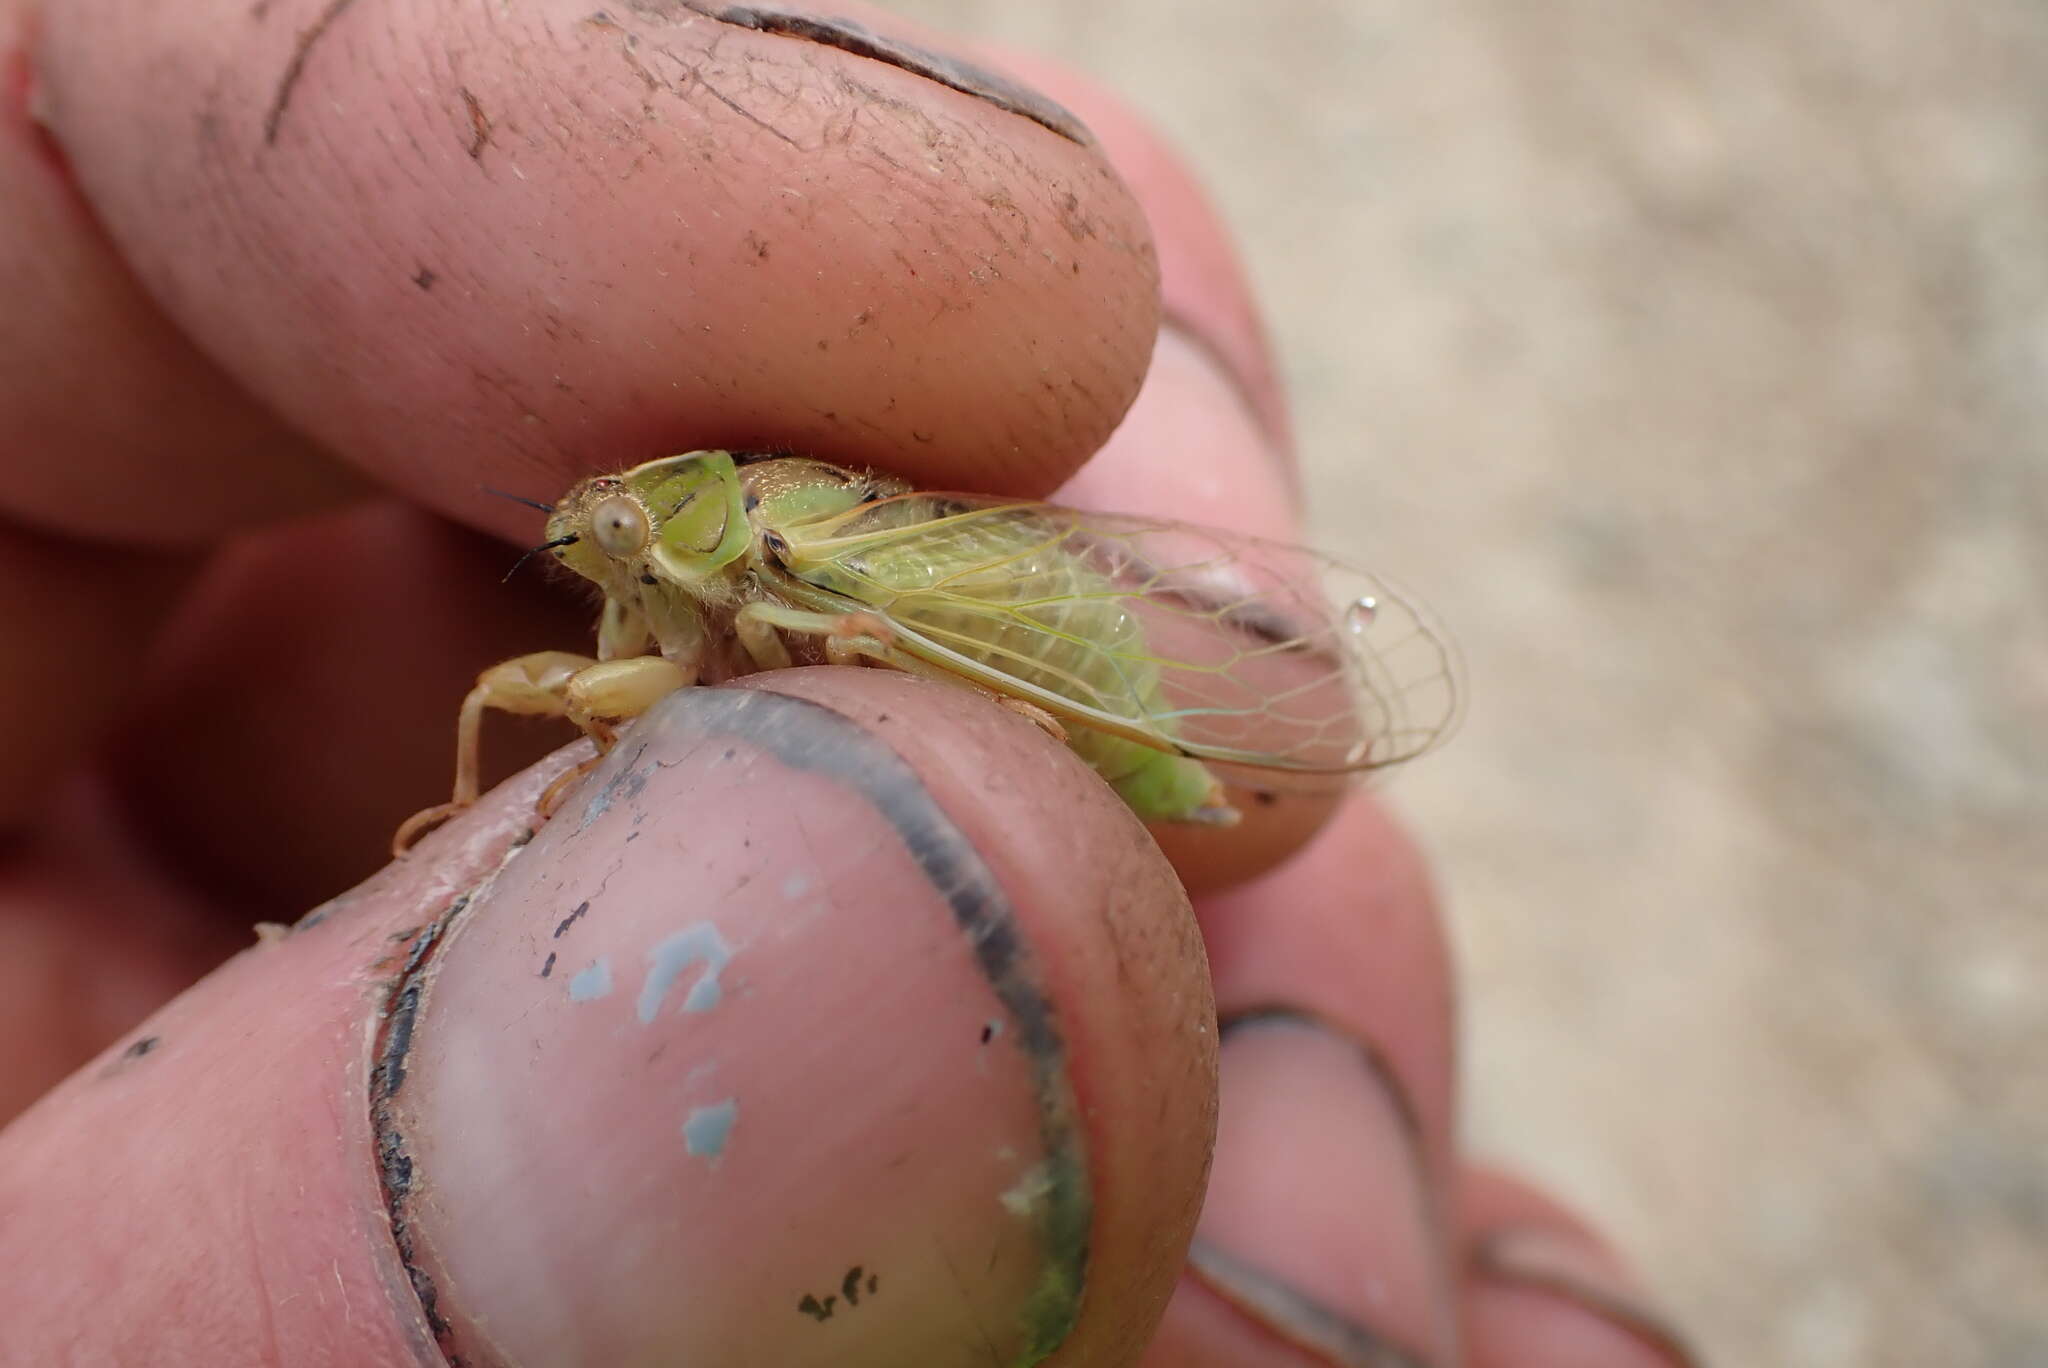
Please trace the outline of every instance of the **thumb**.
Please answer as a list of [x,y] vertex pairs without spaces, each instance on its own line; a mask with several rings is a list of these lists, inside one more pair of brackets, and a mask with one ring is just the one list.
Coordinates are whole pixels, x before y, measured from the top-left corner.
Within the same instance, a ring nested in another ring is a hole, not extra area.
[[673,1361],[853,1364],[1134,1361],[1180,1270],[1213,1127],[1214,1030],[1199,940],[1171,871],[1113,796],[1033,727],[964,693],[879,671],[789,671],[756,688],[680,691],[637,724],[587,783],[529,842],[532,800],[563,761],[530,770],[398,864],[202,982],[0,1134],[0,1265],[16,1271],[0,1298],[13,1349],[34,1361],[413,1362],[438,1352],[469,1364]]

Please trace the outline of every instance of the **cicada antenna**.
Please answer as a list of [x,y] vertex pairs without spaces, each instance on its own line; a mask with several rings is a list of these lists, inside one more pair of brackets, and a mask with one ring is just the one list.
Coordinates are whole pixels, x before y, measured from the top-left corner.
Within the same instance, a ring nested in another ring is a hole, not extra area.
[[533,555],[574,544],[580,539],[576,534],[570,534],[541,544],[531,548],[522,554],[503,578],[500,583],[508,583],[518,571]]
[[552,505],[509,492],[486,486],[482,488],[485,493],[512,501],[546,513],[551,513],[555,510]]

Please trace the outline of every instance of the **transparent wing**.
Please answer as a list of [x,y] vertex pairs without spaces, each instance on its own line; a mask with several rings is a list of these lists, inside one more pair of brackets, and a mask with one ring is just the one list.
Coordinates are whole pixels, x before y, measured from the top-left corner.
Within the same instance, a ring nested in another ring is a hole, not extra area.
[[1370,769],[1413,758],[1443,739],[1454,726],[1462,695],[1453,649],[1420,609],[1382,581],[1311,551],[1217,530],[1036,504],[917,492],[881,501],[829,519],[787,528],[785,567],[804,584],[875,611],[893,624],[902,648],[932,663],[1077,721],[1207,760],[1262,769],[1325,773]]

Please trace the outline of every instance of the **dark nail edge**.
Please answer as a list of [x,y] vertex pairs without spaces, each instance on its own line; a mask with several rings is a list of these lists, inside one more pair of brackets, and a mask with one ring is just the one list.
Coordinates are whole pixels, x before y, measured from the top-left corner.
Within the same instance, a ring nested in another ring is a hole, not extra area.
[[464,1362],[453,1343],[453,1325],[440,1311],[438,1287],[420,1260],[411,1209],[415,1180],[414,1167],[395,1102],[406,1081],[406,1067],[429,968],[448,931],[469,904],[470,893],[456,896],[434,921],[413,931],[405,959],[388,983],[375,1041],[368,1089],[373,1144],[379,1182],[400,1268],[414,1295],[429,1333],[452,1365]]
[[1079,145],[1094,146],[1095,138],[1078,116],[1032,88],[972,62],[877,33],[852,19],[821,18],[753,5],[717,5],[694,0],[681,0],[681,7],[715,21],[750,30],[814,42],[904,70],[1027,119]]
[[1394,1113],[1417,1192],[1416,1197],[1428,1253],[1435,1269],[1434,1304],[1429,1309],[1435,1334],[1452,1362],[1458,1359],[1462,1327],[1449,1293],[1457,1269],[1445,1196],[1430,1179],[1432,1173],[1420,1109],[1390,1059],[1376,1043],[1344,1023],[1320,1011],[1283,1002],[1251,1003],[1219,1013],[1218,1029],[1219,1049],[1226,1046],[1231,1034],[1252,1029],[1297,1029],[1324,1035],[1351,1047]]
[[1361,1325],[1264,1270],[1198,1238],[1190,1247],[1186,1272],[1200,1286],[1285,1345],[1338,1368],[1430,1368],[1430,1360]]
[[1278,1026],[1308,1030],[1331,1036],[1354,1049],[1394,1109],[1408,1147],[1410,1160],[1419,1175],[1427,1171],[1422,1119],[1417,1105],[1385,1053],[1372,1041],[1320,1011],[1279,1003],[1262,1003],[1219,1013],[1219,1045],[1238,1030]]
[[1559,1271],[1533,1268],[1503,1252],[1517,1232],[1500,1229],[1475,1242],[1470,1257],[1475,1280],[1555,1296],[1621,1330],[1683,1368],[1703,1368],[1703,1361],[1676,1328],[1659,1315],[1620,1293],[1573,1277]]

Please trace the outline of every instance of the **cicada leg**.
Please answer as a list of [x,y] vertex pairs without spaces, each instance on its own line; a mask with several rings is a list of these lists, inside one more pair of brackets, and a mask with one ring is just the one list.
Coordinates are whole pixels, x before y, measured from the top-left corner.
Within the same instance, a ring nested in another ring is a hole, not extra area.
[[534,805],[536,814],[545,819],[551,819],[568,793],[602,761],[616,742],[616,731],[608,726],[594,724],[584,729],[597,747],[597,754],[578,763],[555,777],[540,794]]
[[792,661],[777,633],[784,630],[822,636],[828,662],[835,665],[854,665],[867,662],[974,691],[1033,722],[1055,740],[1066,743],[1069,733],[1052,713],[1029,701],[1008,696],[922,660],[894,646],[894,630],[876,613],[856,611],[842,614],[816,613],[757,601],[741,609],[736,618],[736,630],[751,659],[761,669],[786,668]]
[[[976,681],[948,671],[892,646],[883,646],[878,650],[863,649],[856,643],[853,650],[876,664],[919,677],[971,690],[1036,725],[1052,739],[1063,744],[1071,740],[1068,731],[1054,714],[1035,703],[998,692]],[[853,663],[833,656],[832,643],[828,641],[827,652],[833,663]]]
[[995,701],[1000,705],[1032,722],[1054,740],[1063,743],[1070,742],[1069,733],[1054,714],[1027,700],[996,694]]
[[[658,655],[602,662],[568,652],[540,652],[512,659],[486,670],[466,697],[459,713],[455,780],[451,800],[414,814],[393,834],[393,857],[403,855],[420,837],[476,802],[479,792],[481,722],[486,709],[529,716],[562,717],[580,727],[604,752],[617,737],[613,724],[639,715],[668,693],[693,682],[689,672]],[[556,779],[543,794],[537,808],[547,816],[571,783],[596,763],[592,759]]]
[[752,662],[760,670],[789,668],[794,661],[777,633],[787,631],[821,637],[829,664],[850,665],[866,660],[892,664],[893,629],[880,615],[869,612],[827,613],[813,612],[758,600],[741,608],[735,617],[735,632]]

